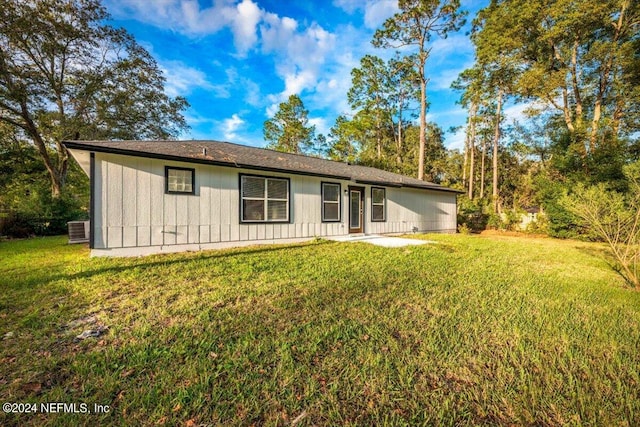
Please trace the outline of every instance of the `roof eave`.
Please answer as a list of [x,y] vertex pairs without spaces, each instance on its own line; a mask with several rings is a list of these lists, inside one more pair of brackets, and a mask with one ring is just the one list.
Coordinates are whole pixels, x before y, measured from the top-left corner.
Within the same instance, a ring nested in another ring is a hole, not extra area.
[[124,155],[135,157],[151,158],[163,160],[176,161],[188,163],[202,164],[260,171],[265,171],[306,176],[315,176],[324,178],[337,179],[356,182],[361,184],[376,185],[394,188],[412,188],[424,190],[438,191],[462,194],[463,191],[437,185],[421,185],[383,181],[366,180],[356,179],[350,176],[326,174],[310,171],[303,171],[246,164],[201,158],[187,157],[136,150],[129,150],[120,148],[97,146],[75,141],[63,141],[62,144],[67,148],[95,152]]
[[222,161],[170,155],[157,153],[151,153],[143,151],[121,149],[110,147],[100,147],[67,141],[61,142],[66,148],[111,154],[115,154],[164,160],[177,161],[188,163],[204,164],[218,166],[282,173],[286,173],[307,176],[315,176],[327,178],[346,180],[351,180],[351,177],[303,171],[294,171],[287,169],[260,166],[231,162],[224,162]]

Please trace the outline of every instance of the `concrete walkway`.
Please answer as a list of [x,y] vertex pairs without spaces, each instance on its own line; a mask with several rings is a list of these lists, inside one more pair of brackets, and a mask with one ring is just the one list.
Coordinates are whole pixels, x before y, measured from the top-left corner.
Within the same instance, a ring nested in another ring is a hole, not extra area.
[[405,238],[376,235],[350,235],[348,236],[344,236],[330,237],[326,239],[342,242],[363,242],[385,247],[402,247],[412,245],[421,245],[431,243],[436,243],[433,241],[409,239]]

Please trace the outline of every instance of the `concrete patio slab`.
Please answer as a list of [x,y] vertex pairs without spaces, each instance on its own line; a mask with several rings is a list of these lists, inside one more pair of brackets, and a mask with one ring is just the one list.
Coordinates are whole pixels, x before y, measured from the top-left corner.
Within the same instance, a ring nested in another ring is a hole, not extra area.
[[421,245],[431,243],[435,243],[434,241],[418,240],[396,237],[376,235],[350,235],[346,236],[330,237],[329,240],[344,242],[363,242],[385,247],[403,247],[413,245]]

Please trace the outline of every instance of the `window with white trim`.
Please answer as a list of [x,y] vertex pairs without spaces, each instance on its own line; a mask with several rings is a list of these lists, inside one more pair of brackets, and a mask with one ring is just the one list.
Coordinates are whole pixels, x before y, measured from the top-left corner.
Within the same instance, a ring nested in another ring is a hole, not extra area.
[[322,182],[322,222],[339,222],[341,219],[341,184]]
[[385,188],[371,187],[371,200],[372,204],[371,215],[371,220],[374,222],[382,222],[386,221],[386,192]]
[[263,177],[246,175],[241,175],[241,222],[289,222],[289,179]]
[[169,194],[195,194],[195,169],[165,166],[165,192]]

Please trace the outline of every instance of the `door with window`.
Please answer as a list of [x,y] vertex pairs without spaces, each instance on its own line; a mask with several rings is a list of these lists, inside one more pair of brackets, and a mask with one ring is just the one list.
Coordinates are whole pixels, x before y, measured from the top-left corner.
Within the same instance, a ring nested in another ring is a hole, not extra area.
[[349,187],[349,234],[358,233],[364,233],[364,188],[360,187]]

